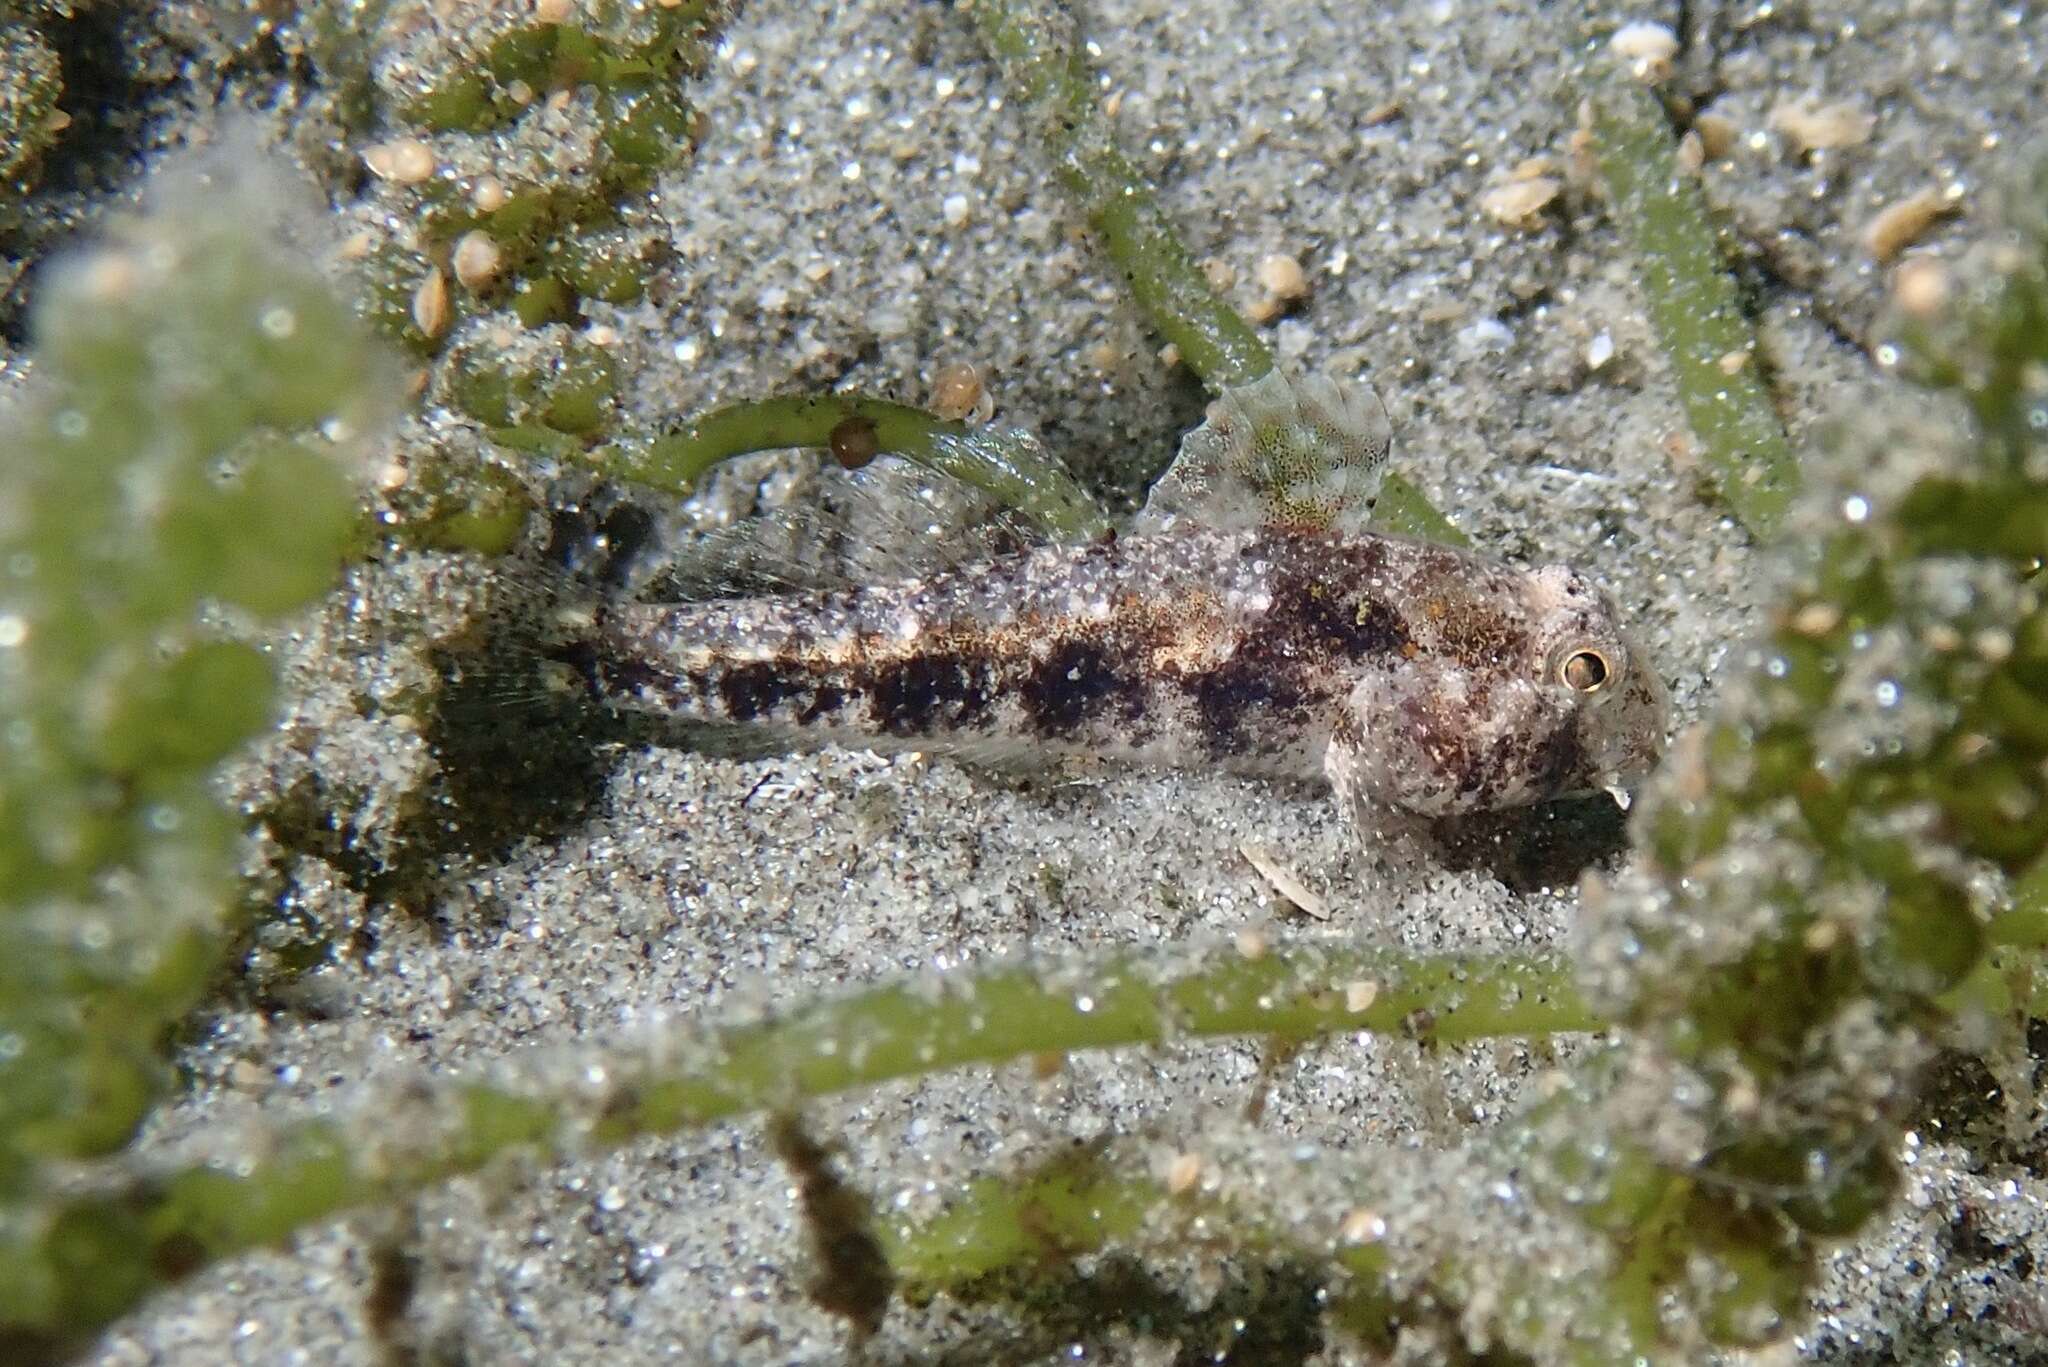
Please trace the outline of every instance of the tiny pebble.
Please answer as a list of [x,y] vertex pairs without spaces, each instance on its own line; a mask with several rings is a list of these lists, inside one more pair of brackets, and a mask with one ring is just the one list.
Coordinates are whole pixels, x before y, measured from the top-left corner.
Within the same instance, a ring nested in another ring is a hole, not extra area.
[[1611,334],[1608,330],[1603,330],[1594,337],[1587,350],[1586,361],[1589,369],[1599,370],[1613,358],[1616,348]]
[[1513,180],[1490,188],[1480,194],[1479,203],[1483,211],[1498,222],[1514,226],[1527,227],[1535,223],[1542,209],[1556,198],[1562,187],[1561,181],[1552,176],[1537,176],[1532,178]]
[[963,226],[969,219],[969,201],[965,194],[956,194],[948,195],[942,202],[942,217],[948,226],[956,228]]
[[1855,105],[1845,102],[1825,104],[1803,99],[1780,104],[1771,111],[1768,119],[1769,127],[1783,136],[1796,154],[1852,146],[1868,140],[1875,128],[1875,116]]
[[987,396],[980,372],[972,363],[952,362],[939,367],[933,374],[930,404],[931,412],[948,421],[962,421],[975,414]]
[[1513,346],[1516,338],[1513,329],[1496,318],[1483,317],[1474,320],[1459,330],[1458,339],[1463,346],[1478,354],[1490,354],[1502,352]]
[[1693,130],[1698,134],[1703,151],[1709,160],[1720,160],[1728,156],[1735,146],[1739,131],[1734,121],[1723,115],[1703,111],[1694,119]]
[[1266,257],[1258,263],[1255,273],[1256,282],[1271,296],[1283,302],[1289,302],[1305,298],[1308,292],[1308,280],[1298,259],[1290,255],[1276,253]]
[[1356,1207],[1346,1212],[1340,1224],[1340,1236],[1346,1244],[1361,1244],[1375,1241],[1382,1236],[1385,1230],[1385,1223],[1373,1210],[1363,1207]]
[[1800,608],[1791,619],[1791,627],[1800,634],[1811,637],[1825,636],[1839,624],[1842,614],[1838,606],[1826,601],[1814,601]]
[[1951,279],[1947,268],[1940,260],[1928,256],[1915,256],[1901,262],[1894,273],[1891,281],[1893,296],[1901,310],[1912,317],[1924,320],[1940,314],[1948,303],[1951,293]]

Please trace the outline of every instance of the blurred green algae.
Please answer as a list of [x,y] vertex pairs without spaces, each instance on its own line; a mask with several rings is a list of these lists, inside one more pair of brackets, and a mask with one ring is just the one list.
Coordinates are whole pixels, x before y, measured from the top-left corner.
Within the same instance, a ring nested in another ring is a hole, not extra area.
[[[415,234],[378,244],[363,267],[373,316],[387,333],[422,355],[433,355],[464,318],[506,307],[529,329],[575,319],[581,298],[623,304],[640,299],[647,275],[638,237],[623,227],[624,210],[651,192],[658,174],[690,156],[702,128],[681,92],[682,77],[695,70],[724,7],[703,0],[670,6],[636,7],[594,3],[574,22],[520,22],[479,40],[474,58],[410,98],[396,98],[394,135],[411,130],[430,151],[439,137],[484,137],[510,132],[557,100],[586,99],[593,121],[589,155],[579,166],[530,183],[458,184],[450,176],[400,177],[389,192],[421,221]],[[414,295],[429,272],[460,273],[450,261],[459,240],[480,233],[490,243],[493,267],[449,295],[451,317],[423,325]]]
[[49,1165],[118,1151],[171,1081],[163,1054],[167,1033],[201,998],[229,932],[240,825],[208,787],[213,766],[271,723],[272,667],[248,631],[313,602],[332,584],[356,528],[357,463],[398,388],[376,347],[325,284],[204,201],[225,186],[246,197],[243,213],[280,209],[284,197],[258,175],[234,174],[225,158],[159,181],[156,206],[102,247],[51,270],[34,317],[38,377],[5,416],[4,517],[0,526],[0,891],[0,1340],[24,1351],[118,1288],[91,1255],[99,1227],[60,1216],[45,1185]]

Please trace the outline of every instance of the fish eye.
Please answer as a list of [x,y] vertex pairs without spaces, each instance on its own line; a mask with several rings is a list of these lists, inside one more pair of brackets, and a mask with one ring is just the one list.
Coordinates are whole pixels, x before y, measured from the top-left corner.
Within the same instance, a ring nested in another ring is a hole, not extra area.
[[1559,680],[1575,692],[1582,694],[1594,694],[1606,686],[1615,678],[1616,671],[1608,656],[1598,649],[1584,647],[1572,651],[1563,657],[1557,671]]

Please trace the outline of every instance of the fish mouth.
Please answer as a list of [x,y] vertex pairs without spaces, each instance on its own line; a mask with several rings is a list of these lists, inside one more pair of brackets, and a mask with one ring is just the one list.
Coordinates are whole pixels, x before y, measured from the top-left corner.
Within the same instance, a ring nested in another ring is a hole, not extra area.
[[1624,811],[1630,807],[1635,792],[1658,766],[1668,744],[1671,715],[1669,690],[1660,674],[1645,667],[1627,681],[1625,694],[1617,700],[1619,707],[1611,717],[1598,719],[1605,734],[1595,752],[1599,757],[1590,788],[1608,793]]

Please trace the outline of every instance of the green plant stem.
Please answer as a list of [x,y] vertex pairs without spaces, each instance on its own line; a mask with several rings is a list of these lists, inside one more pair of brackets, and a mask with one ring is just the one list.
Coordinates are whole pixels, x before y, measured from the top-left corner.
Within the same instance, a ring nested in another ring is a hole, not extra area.
[[1618,71],[1605,77],[1591,96],[1598,163],[1615,215],[1633,245],[1640,267],[1639,278],[1660,343],[1672,366],[1682,407],[1727,506],[1755,537],[1766,540],[1776,531],[1799,485],[1799,467],[1762,377],[1763,358],[1709,225],[1706,206],[1695,180],[1679,168],[1669,127],[1654,96]]
[[[1178,350],[1182,362],[1213,392],[1250,383],[1272,370],[1276,361],[1264,341],[1212,287],[1177,234],[1152,189],[1122,151],[1099,98],[1099,86],[1068,12],[1047,0],[978,0],[971,12],[983,43],[1003,72],[1009,90],[1045,146],[1057,179],[1072,195],[1151,326]],[[1469,542],[1409,479],[1391,472],[1384,479],[1374,526],[1389,533],[1466,546]]]
[[965,435],[967,428],[907,405],[856,394],[829,394],[814,396],[789,396],[734,403],[698,416],[679,431],[651,441],[643,448],[603,452],[621,478],[683,494],[714,464],[742,454],[787,448],[831,446],[834,430],[850,423],[866,425],[879,449],[914,460],[930,459],[936,438],[944,434]]
[[1077,202],[1151,325],[1179,350],[1183,362],[1212,390],[1247,384],[1273,368],[1272,354],[1250,326],[1210,288],[1149,186],[1121,150],[1100,100],[1101,89],[1082,49],[1073,19],[1060,6],[1039,0],[978,0],[970,12],[983,42],[1003,72],[1008,87],[1047,152],[1056,178]]
[[713,464],[742,454],[799,447],[834,447],[835,435],[856,427],[872,451],[897,455],[982,489],[1054,534],[1077,539],[1097,535],[1109,524],[1090,497],[1029,441],[998,432],[976,431],[905,404],[856,394],[837,393],[813,396],[785,396],[732,404],[699,416],[678,432],[638,445],[619,444],[598,453],[610,475],[678,494],[687,492]]
[[1009,967],[870,990],[773,1020],[714,1029],[690,1025],[570,1057],[551,1056],[476,1078],[417,1083],[367,1097],[340,1119],[280,1126],[221,1149],[268,1156],[246,1172],[207,1167],[125,1176],[109,1188],[56,1198],[28,1239],[19,1225],[0,1240],[0,1267],[46,1273],[80,1265],[81,1250],[96,1272],[90,1281],[53,1279],[60,1292],[43,1329],[72,1340],[88,1334],[165,1283],[346,1208],[390,1200],[518,1150],[552,1158],[891,1080],[1051,1053],[1247,1034],[1291,1043],[1351,1029],[1399,1033],[1445,1043],[1601,1028],[1576,994],[1561,961],[1426,955],[1317,943],[1247,957],[1239,946],[1224,947],[1165,969],[1130,956],[1092,967]]
[[1091,1152],[1018,1175],[1004,1174],[974,1179],[949,1196],[944,1210],[929,1220],[884,1225],[881,1232],[890,1265],[915,1294],[951,1290],[988,1274],[1039,1263],[1053,1250],[1066,1257],[1080,1256],[1138,1236],[1154,1213],[1167,1207],[1168,1195],[1161,1183],[1113,1164],[1100,1154]]
[[[1141,960],[1124,958],[1069,973],[1017,967],[983,971],[949,991],[913,986],[884,987],[812,1009],[768,1027],[747,1027],[721,1036],[716,1067],[650,1082],[631,1110],[616,1118],[627,1130],[664,1130],[928,1071],[1048,1053],[1168,1042],[1177,1039],[1256,1034],[1291,1043],[1342,1030],[1422,1031],[1435,1042],[1456,1043],[1504,1035],[1597,1029],[1601,1023],[1582,1006],[1561,962],[1414,956],[1378,949],[1315,946],[1249,959],[1226,949],[1184,974],[1162,978]],[[1359,1010],[1346,1006],[1347,987],[1370,983],[1373,1000]],[[857,1053],[840,1047],[859,1040]]]

